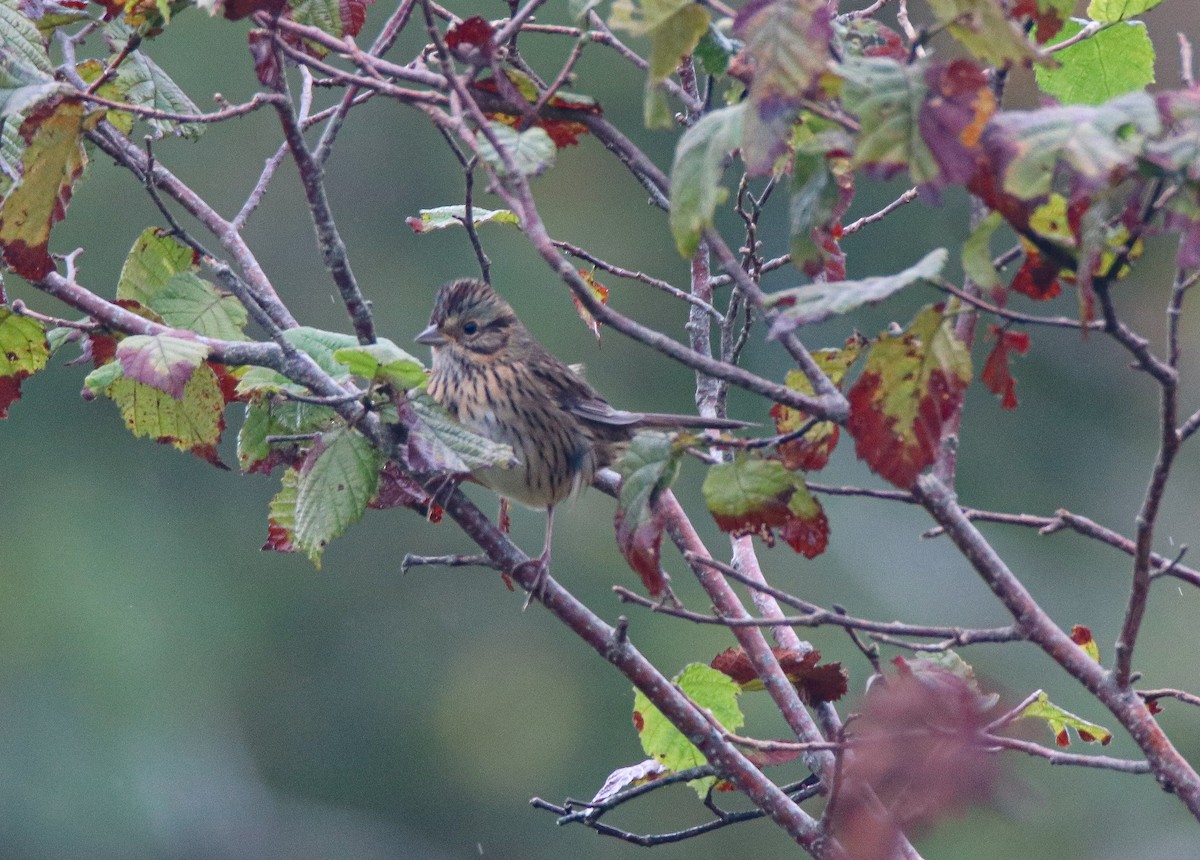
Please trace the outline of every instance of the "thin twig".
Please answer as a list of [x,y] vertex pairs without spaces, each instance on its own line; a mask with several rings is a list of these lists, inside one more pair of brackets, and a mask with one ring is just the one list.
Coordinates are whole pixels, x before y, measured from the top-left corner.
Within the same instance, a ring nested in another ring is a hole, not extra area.
[[[902,193],[899,197],[876,212],[858,219],[842,228],[842,235],[849,235],[858,232],[867,226],[882,220],[896,210],[916,199],[919,191],[915,186]],[[881,5],[889,0],[880,0]]]
[[1162,689],[1144,690],[1138,690],[1137,693],[1147,702],[1151,702],[1163,698],[1172,698],[1191,705],[1200,707],[1200,696],[1180,690],[1172,688],[1160,688]]
[[425,556],[406,553],[400,563],[401,573],[407,573],[411,568],[426,566],[453,567],[483,567],[493,569],[498,569],[497,565],[492,559],[485,555],[462,555],[458,554],[431,556]]
[[1024,752],[1030,755],[1044,759],[1053,765],[1076,766],[1109,770],[1130,774],[1147,774],[1152,772],[1150,764],[1144,760],[1121,759],[1102,755],[1092,755],[1067,753],[1045,747],[1032,742],[1014,738],[987,735],[982,740],[986,743],[1001,748]]
[[618,277],[643,283],[699,308],[715,320],[720,320],[724,317],[713,305],[694,295],[678,288],[663,280],[655,278],[640,271],[634,271],[616,265],[601,258],[581,247],[565,241],[553,240],[554,246],[577,258],[584,260],[599,269]]
[[1178,32],[1177,37],[1180,50],[1180,58],[1181,80],[1185,89],[1192,89],[1196,86],[1194,73],[1192,44],[1183,32]]

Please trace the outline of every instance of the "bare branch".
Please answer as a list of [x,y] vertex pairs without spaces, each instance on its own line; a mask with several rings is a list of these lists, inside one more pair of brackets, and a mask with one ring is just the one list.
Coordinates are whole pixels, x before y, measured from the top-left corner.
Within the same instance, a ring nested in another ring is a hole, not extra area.
[[336,285],[360,343],[375,343],[376,337],[370,304],[363,295],[351,268],[346,248],[336,225],[324,186],[322,168],[304,141],[302,129],[289,101],[274,102],[290,153],[297,166],[314,226],[321,255]]
[[1148,762],[1141,760],[1123,759],[1100,755],[1072,754],[1041,746],[1035,743],[1019,739],[990,735],[985,737],[984,741],[997,747],[1023,752],[1046,760],[1053,765],[1075,766],[1111,770],[1129,774],[1144,774],[1151,773],[1151,768]]

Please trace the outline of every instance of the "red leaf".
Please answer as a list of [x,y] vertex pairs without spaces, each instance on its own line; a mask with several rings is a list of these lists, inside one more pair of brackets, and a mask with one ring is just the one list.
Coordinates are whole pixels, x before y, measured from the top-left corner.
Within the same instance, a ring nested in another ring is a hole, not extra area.
[[[797,689],[804,701],[810,705],[839,700],[847,692],[847,675],[840,663],[818,664],[820,653],[814,649],[804,652],[776,647],[773,652],[785,674]],[[745,689],[762,689],[762,683],[748,657],[742,648],[733,646],[715,657],[710,666],[729,677]]]
[[20,390],[21,382],[28,374],[23,372],[7,376],[0,376],[0,420],[7,417],[9,407],[20,398],[21,394]]
[[496,47],[492,41],[495,31],[491,24],[480,16],[473,16],[462,21],[451,27],[444,38],[447,46],[462,62],[484,64],[495,54]]
[[566,146],[578,144],[579,138],[589,131],[588,126],[583,123],[563,120],[538,119],[534,124],[546,131],[556,147],[560,149]]
[[996,110],[996,101],[983,70],[970,60],[960,59],[947,64],[930,66],[925,75],[928,94],[919,116],[919,126],[922,137],[943,172],[937,185],[966,182],[981,169],[979,145],[986,124]]
[[365,7],[375,0],[340,0],[339,10],[343,31],[341,36],[353,37],[359,34],[365,21]]
[[997,340],[987,359],[981,375],[982,381],[989,390],[1002,397],[1001,406],[1005,409],[1012,409],[1019,405],[1015,394],[1015,379],[1011,374],[1009,365],[1010,351],[1023,355],[1027,353],[1030,343],[1029,335],[1025,333],[1005,331],[991,324],[989,334]]
[[1050,4],[1043,5],[1036,0],[1018,0],[1011,13],[1012,17],[1028,17],[1036,26],[1035,39],[1038,45],[1043,45],[1056,35],[1063,28],[1064,20],[1059,11]]
[[779,461],[754,458],[739,454],[733,461],[711,467],[702,488],[706,503],[719,528],[736,537],[756,534],[769,546],[774,545],[775,528],[792,548],[810,558],[824,551],[828,543],[829,524],[821,505],[809,492],[802,477],[790,471]]
[[214,371],[225,403],[239,402],[245,399],[238,395],[236,388],[239,380],[229,370],[227,366],[209,361],[208,365]]
[[278,88],[282,82],[282,67],[279,61],[279,56],[274,46],[272,36],[268,33],[252,31],[248,35],[249,48],[257,77],[264,86],[274,89]]
[[1021,268],[1013,278],[1011,289],[1038,301],[1050,300],[1060,294],[1061,288],[1058,280],[1061,268],[1058,263],[1043,256],[1031,247],[1026,246],[1026,258]]
[[[557,148],[578,144],[579,137],[589,131],[585,123],[566,117],[548,118],[540,115],[531,124],[545,130]],[[603,114],[601,106],[592,99],[582,96],[559,92],[550,99],[546,106],[565,112],[598,116]],[[508,77],[518,92],[532,104],[537,98],[536,88],[531,81],[511,71]],[[486,111],[486,117],[519,129],[526,121],[526,116],[496,111]],[[501,88],[492,76],[475,81],[472,88],[491,94],[501,94]]]
[[[607,304],[610,292],[609,288],[598,282],[594,276],[594,272],[581,268],[578,273],[587,284],[595,297],[602,305]],[[599,341],[601,337],[599,323],[591,313],[573,293],[572,298],[578,314],[597,339]]]
[[627,517],[619,506],[615,516],[616,536],[618,547],[629,565],[637,573],[648,593],[655,598],[666,591],[668,580],[661,567],[661,547],[663,531],[665,524],[657,508],[651,508],[643,518]]
[[21,160],[20,181],[9,190],[0,213],[0,245],[4,260],[17,274],[30,281],[38,281],[55,269],[48,250],[51,227],[64,217],[73,192],[74,182],[82,172],[87,160],[82,144],[82,133],[99,122],[99,113],[86,118],[82,103],[55,96],[37,105],[19,125],[18,134],[27,144]]
[[[784,442],[777,449],[783,464],[790,470],[816,471],[825,467],[839,438],[841,428],[832,422],[821,422],[810,428],[802,437]],[[849,338],[841,349],[820,349],[812,352],[812,358],[834,384],[841,390],[845,376],[868,343],[862,335],[856,333]],[[775,424],[776,432],[784,436],[796,432],[805,426],[810,416],[803,411],[777,403],[768,411]],[[800,371],[789,371],[784,382],[791,389],[810,395],[815,394],[812,385]]]
[[289,553],[297,551],[292,541],[293,535],[291,531],[282,526],[269,522],[268,527],[268,537],[261,549]]
[[811,559],[824,552],[827,547],[830,529],[827,517],[823,509],[818,505],[816,516],[807,518],[791,516],[783,523],[780,535],[792,549]]
[[908,329],[897,335],[883,334],[873,343],[863,372],[848,394],[851,411],[846,427],[855,440],[856,455],[867,463],[870,468],[896,486],[909,489],[920,472],[934,462],[944,424],[959,410],[971,375],[970,354],[945,323],[940,305],[923,308]]
[[281,13],[286,6],[286,0],[225,0],[223,7],[224,17],[228,20],[239,20],[260,11],[266,12],[273,16]]
[[432,510],[437,507],[428,492],[415,481],[403,473],[394,461],[388,461],[380,471],[379,485],[374,498],[368,503],[368,507],[375,509],[386,509],[398,507],[404,507],[414,510],[422,516],[428,518]]

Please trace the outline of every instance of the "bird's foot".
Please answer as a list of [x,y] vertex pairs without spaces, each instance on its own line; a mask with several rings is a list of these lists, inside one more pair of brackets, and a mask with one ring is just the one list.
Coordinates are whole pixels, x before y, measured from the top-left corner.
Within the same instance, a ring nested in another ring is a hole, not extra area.
[[520,580],[531,574],[534,578],[527,589],[527,596],[521,611],[526,611],[534,600],[544,601],[546,584],[549,576],[549,555],[544,553],[536,558],[526,560],[515,567],[512,572],[514,577]]

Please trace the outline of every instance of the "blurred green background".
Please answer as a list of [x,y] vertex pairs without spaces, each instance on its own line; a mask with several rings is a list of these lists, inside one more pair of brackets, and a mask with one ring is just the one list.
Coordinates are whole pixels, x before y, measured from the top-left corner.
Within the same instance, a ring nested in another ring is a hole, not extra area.
[[[260,552],[274,479],[237,475],[127,434],[112,403],[79,398],[83,371],[60,358],[30,382],[1,428],[3,555],[0,599],[0,856],[16,858],[617,858],[638,850],[577,827],[560,828],[528,798],[590,797],[611,769],[641,760],[627,683],[537,606],[527,612],[491,571],[426,569],[400,574],[402,554],[470,551],[462,534],[403,511],[371,512],[313,568],[303,558]],[[1156,392],[1104,337],[1035,330],[1031,355],[1015,362],[1021,408],[1005,413],[985,390],[971,389],[962,433],[960,491],[966,505],[1045,514],[1063,506],[1129,533],[1155,451]],[[328,190],[358,278],[374,303],[380,330],[403,345],[424,325],[436,284],[477,270],[461,230],[416,237],[403,222],[420,209],[462,200],[458,166],[419,113],[379,99],[353,112],[328,168]],[[1196,823],[1149,779],[1058,767],[1008,756],[1009,777],[993,803],[920,839],[926,857],[1180,857],[1195,854]],[[780,546],[761,554],[771,580],[811,600],[875,618],[969,625],[1005,624],[1006,618],[977,578],[944,541],[920,539],[930,522],[916,509],[828,497],[831,550],[811,563]],[[689,411],[692,374],[610,331],[599,346],[577,319],[569,297],[515,230],[483,227],[495,282],[542,341],[564,360],[586,362],[590,380],[621,407]],[[687,265],[676,256],[663,215],[596,141],[586,138],[534,185],[550,232],[622,265],[686,284]],[[612,545],[612,501],[593,491],[559,515],[554,573],[608,621],[628,613],[632,640],[669,674],[728,647],[731,637],[618,605],[609,588],[635,580]],[[1128,559],[1077,538],[990,527],[986,533],[1058,623],[1091,625],[1109,660],[1128,587]],[[283,167],[246,235],[278,290],[304,324],[347,330],[292,171]],[[58,252],[82,245],[81,282],[111,296],[124,256],[142,228],[162,221],[131,177],[97,158],[52,242]],[[227,215],[235,213],[280,138],[274,115],[266,111],[212,128],[199,142],[162,141],[156,155]],[[241,25],[185,11],[147,50],[204,107],[215,91],[239,102],[257,89]],[[966,200],[950,194],[939,208],[917,203],[846,241],[851,277],[898,271],[938,244],[956,247],[966,234]],[[1156,588],[1136,661],[1148,686],[1200,687],[1194,642],[1196,594],[1162,581]],[[1032,645],[969,648],[963,654],[1010,704],[1037,688],[1088,719],[1113,722]],[[600,97],[608,116],[668,167],[674,136],[640,130],[641,73],[590,46],[579,67],[579,89]],[[1120,308],[1160,345],[1174,247],[1152,241],[1134,279],[1118,287]],[[655,852],[663,858],[770,857],[795,853],[780,831],[759,821]],[[1169,555],[1197,541],[1198,460],[1188,448],[1172,483],[1157,549]],[[707,818],[690,789],[676,786],[629,807],[611,820],[636,831],[673,830]],[[939,296],[920,287],[865,312],[802,333],[809,346],[838,345],[855,327],[870,335]],[[1178,86],[1176,30],[1200,42],[1194,9],[1175,1],[1149,15],[1162,85]],[[613,306],[683,338],[684,308],[639,285],[606,278]],[[820,629],[811,641],[850,670],[852,710],[870,669],[843,633]],[[1197,713],[1170,702],[1161,720],[1186,755],[1200,762]],[[677,489],[718,556],[726,544],[700,509],[701,468],[689,463]],[[878,485],[844,443],[820,481]],[[571,48],[568,40],[528,36],[522,48],[537,68],[552,71]],[[760,695],[744,696],[751,734],[781,737],[786,730]],[[1195,318],[1187,319],[1184,408],[1198,407]],[[904,186],[863,183],[850,218],[877,210]],[[786,247],[784,197],[778,194],[762,233],[769,255]],[[780,379],[788,365],[777,347],[755,345],[747,359],[755,371]],[[527,549],[541,546],[542,515],[515,511],[514,538]],[[676,556],[666,556],[680,596],[697,610],[708,605]],[[765,404],[734,391],[731,414],[765,422]],[[65,311],[13,281],[9,293],[50,314]],[[1014,99],[1035,104],[1027,73],[1014,74]],[[461,14],[505,15],[502,2],[456,7]],[[230,463],[239,415],[233,409],[222,455]],[[391,9],[370,8],[363,44]],[[794,270],[769,276],[770,289],[800,283]],[[1106,754],[1132,756],[1134,746],[1119,734]],[[392,56],[409,57],[418,43],[407,38]],[[566,21],[556,2],[540,18]],[[1052,312],[1076,313],[1069,295]],[[490,511],[495,497],[471,490]]]

